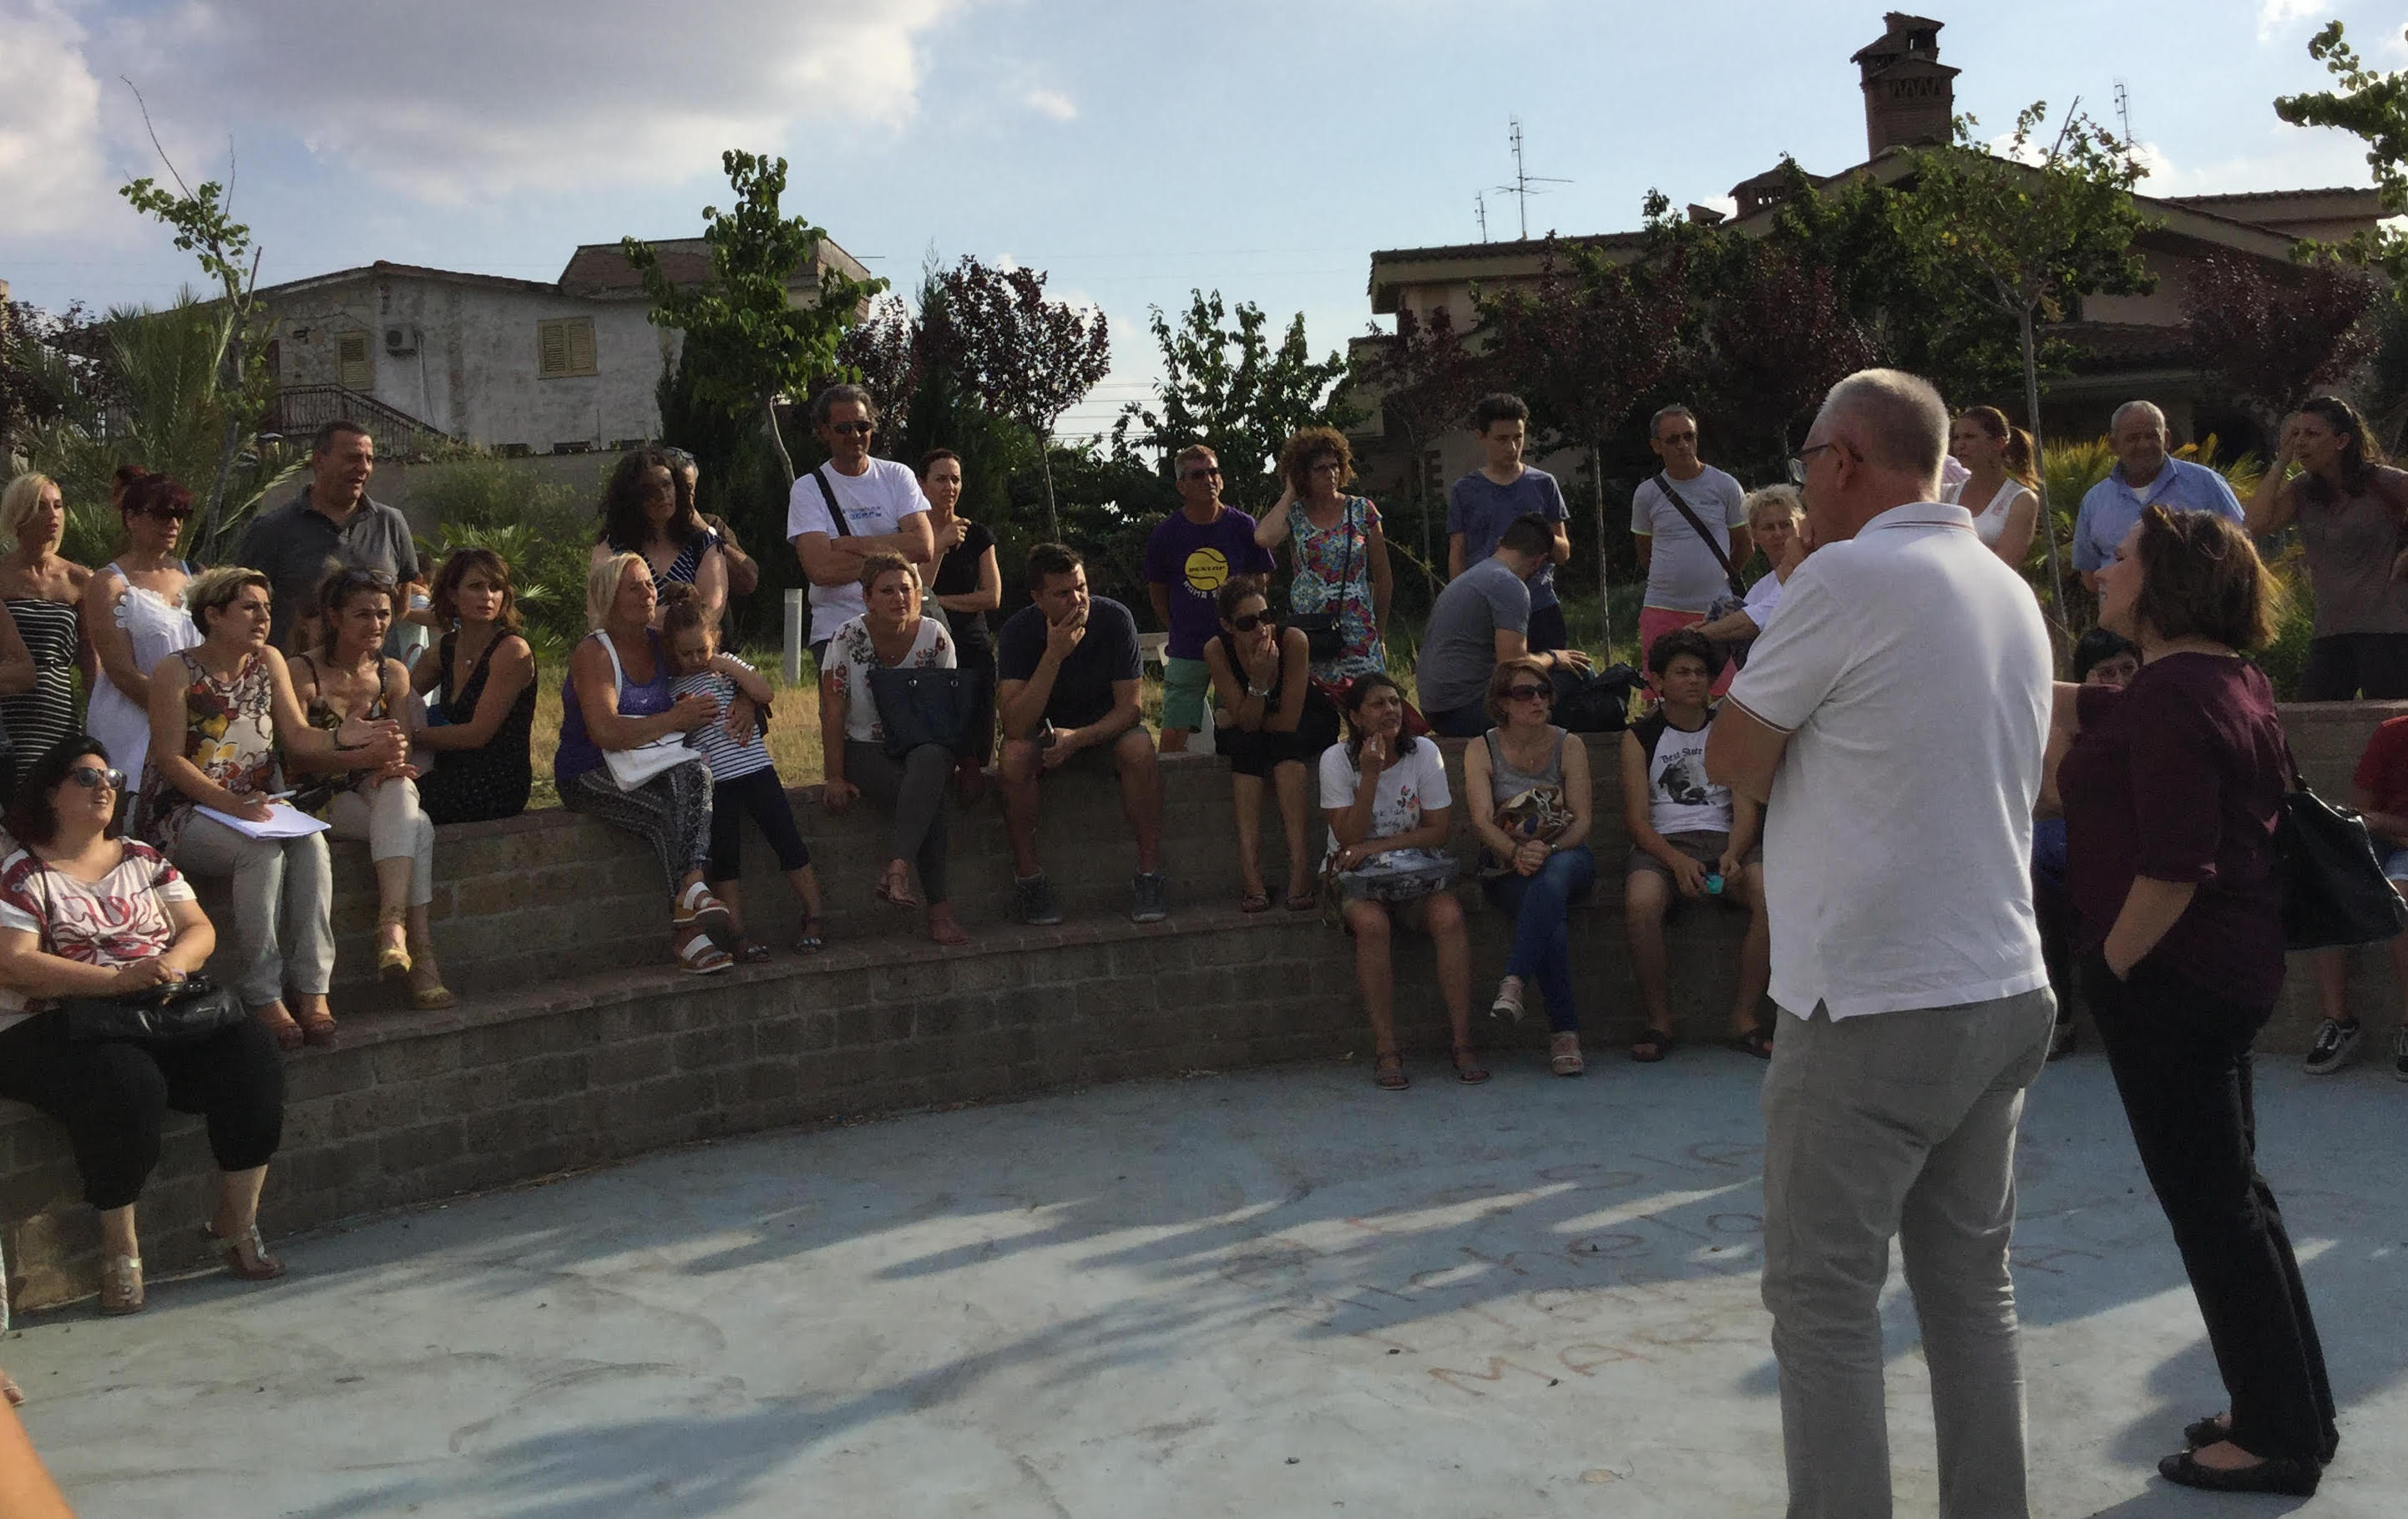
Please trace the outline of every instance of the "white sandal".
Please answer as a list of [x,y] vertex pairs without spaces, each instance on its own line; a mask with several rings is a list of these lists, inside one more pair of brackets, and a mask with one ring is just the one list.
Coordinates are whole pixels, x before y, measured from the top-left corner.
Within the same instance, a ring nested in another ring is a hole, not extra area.
[[715,940],[726,940],[735,938],[733,917],[724,903],[701,881],[695,881],[680,895],[673,911],[672,924],[674,928],[699,926]]
[[735,959],[696,924],[690,923],[681,932],[681,936],[673,944],[681,970],[694,975],[709,975],[724,971],[735,967]]
[[111,1316],[129,1314],[139,1311],[144,1307],[145,1296],[141,1260],[137,1255],[105,1255],[98,1308],[99,1313]]

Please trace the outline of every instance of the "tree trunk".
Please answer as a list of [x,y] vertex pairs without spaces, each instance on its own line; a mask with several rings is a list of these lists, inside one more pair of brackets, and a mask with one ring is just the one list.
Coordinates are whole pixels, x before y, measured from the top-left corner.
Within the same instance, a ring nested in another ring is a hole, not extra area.
[[1046,432],[1040,431],[1037,434],[1039,449],[1040,469],[1044,486],[1048,537],[1050,541],[1060,542],[1060,536],[1054,486],[1050,470],[1050,438]]
[[229,417],[206,505],[203,529],[199,541],[204,563],[215,563],[219,548],[217,542],[222,504],[233,466],[239,449],[242,423],[238,417]]
[[2048,498],[2042,444],[2032,310],[2028,304],[2021,311],[2021,339],[2026,392],[2028,425],[2032,438],[2033,466],[2037,480],[2038,514],[2045,546],[2051,581],[2052,609],[2058,628],[2069,634],[2060,556],[2051,504]]
[[772,394],[764,395],[762,405],[767,435],[782,467],[790,488],[798,477],[791,456],[784,442],[776,413],[776,396]]
[[1600,439],[1591,439],[1589,443],[1594,523],[1597,536],[1597,554],[1599,575],[1599,593],[1601,625],[1601,664],[1612,664],[1612,626],[1606,533],[1605,500],[1602,479],[1602,445]]

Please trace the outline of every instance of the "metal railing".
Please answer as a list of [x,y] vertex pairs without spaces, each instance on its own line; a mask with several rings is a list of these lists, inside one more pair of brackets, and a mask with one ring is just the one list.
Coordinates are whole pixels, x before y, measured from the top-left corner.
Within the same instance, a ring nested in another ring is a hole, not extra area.
[[443,451],[457,441],[439,429],[374,397],[337,384],[281,387],[271,402],[263,423],[263,431],[304,441],[330,421],[348,420],[366,427],[381,460],[421,459]]

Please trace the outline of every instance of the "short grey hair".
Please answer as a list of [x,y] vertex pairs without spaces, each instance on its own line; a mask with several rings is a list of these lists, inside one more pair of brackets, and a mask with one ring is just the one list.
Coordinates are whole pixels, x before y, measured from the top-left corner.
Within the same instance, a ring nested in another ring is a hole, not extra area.
[[848,382],[827,387],[812,399],[810,415],[814,426],[826,425],[836,405],[848,402],[859,405],[863,409],[865,419],[874,423],[878,421],[878,408],[872,394],[864,387]]
[[1800,493],[1796,487],[1785,483],[1778,483],[1749,493],[1744,499],[1745,520],[1753,529],[1762,518],[1777,513],[1787,516],[1794,521],[1804,517],[1805,509]]
[[1857,371],[1831,387],[1817,421],[1847,418],[1861,424],[1860,443],[1870,464],[1911,474],[1936,485],[1946,454],[1951,416],[1935,387],[1927,380],[1898,369],[1875,368]]
[[2145,413],[2153,420],[2158,434],[2166,434],[2170,431],[2168,421],[2161,408],[2146,399],[2135,399],[2125,403],[2117,408],[2111,418],[2111,435],[2119,429],[2128,414],[2137,411]]
[[1654,441],[1659,437],[1661,422],[1670,417],[1684,417],[1697,426],[1698,419],[1696,414],[1686,404],[1675,403],[1660,408],[1651,417],[1648,429],[1650,441]]

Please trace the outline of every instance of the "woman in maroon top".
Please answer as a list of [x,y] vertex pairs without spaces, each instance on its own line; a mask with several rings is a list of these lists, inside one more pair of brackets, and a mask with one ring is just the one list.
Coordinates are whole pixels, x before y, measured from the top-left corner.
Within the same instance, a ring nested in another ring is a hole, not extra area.
[[2145,1168],[2172,1225],[2230,1398],[2230,1412],[2189,1426],[2186,1449],[2159,1463],[2168,1481],[2209,1489],[2311,1495],[2337,1442],[2333,1400],[2298,1266],[2272,1194],[2256,1168],[2250,1044],[2271,1014],[2286,970],[2273,837],[2286,779],[2286,744],[2267,680],[2240,655],[2270,638],[2272,584],[2242,528],[2213,514],[2148,508],[2100,576],[2100,622],[2140,644],[2143,667],[2126,689],[2059,685],[2056,720],[2073,736],[2059,774],[2087,996]]

